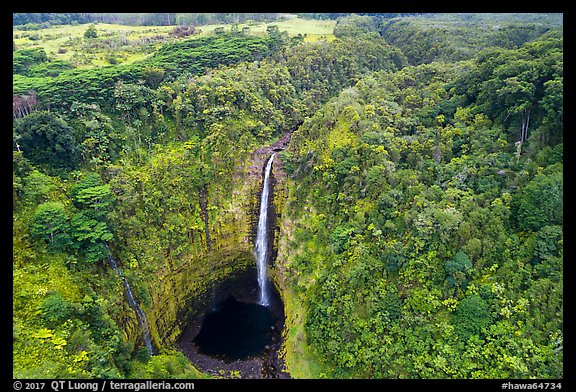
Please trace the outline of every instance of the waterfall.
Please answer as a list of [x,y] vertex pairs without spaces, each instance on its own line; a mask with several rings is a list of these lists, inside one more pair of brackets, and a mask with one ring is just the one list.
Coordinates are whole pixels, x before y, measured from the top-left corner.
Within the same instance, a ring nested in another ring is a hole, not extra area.
[[257,262],[258,281],[260,290],[260,297],[259,304],[265,306],[269,306],[269,300],[267,272],[268,240],[267,226],[269,201],[269,177],[275,153],[270,156],[265,169],[263,185],[260,203],[259,219],[258,224],[255,248],[255,254]]
[[110,254],[109,259],[110,264],[117,274],[122,280],[125,288],[125,292],[127,296],[129,305],[135,312],[137,316],[138,321],[143,333],[143,340],[151,355],[155,354],[152,344],[149,329],[146,318],[145,314],[142,309],[138,303],[135,299],[129,284],[127,280],[123,275],[115,260],[114,260]]

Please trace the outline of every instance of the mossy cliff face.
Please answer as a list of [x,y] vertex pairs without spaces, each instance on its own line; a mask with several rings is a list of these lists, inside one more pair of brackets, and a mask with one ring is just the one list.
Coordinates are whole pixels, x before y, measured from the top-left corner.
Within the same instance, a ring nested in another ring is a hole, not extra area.
[[[148,285],[152,303],[145,311],[148,321],[153,342],[158,347],[172,347],[188,320],[205,310],[218,289],[225,281],[255,265],[250,236],[250,221],[248,212],[251,208],[250,197],[252,187],[248,183],[233,187],[231,200],[225,200],[215,190],[209,193],[208,205],[219,206],[217,214],[210,214],[209,227],[212,243],[210,252],[204,247],[199,253],[197,248],[193,250],[193,254],[179,267],[156,276],[154,281]],[[243,177],[241,171],[234,181],[239,183]]]
[[221,291],[220,286],[225,283],[227,279],[242,273],[254,265],[254,259],[252,253],[246,249],[231,249],[224,251],[211,252],[202,258],[193,261],[174,274],[161,278],[155,296],[154,305],[147,310],[147,316],[153,340],[156,344],[162,347],[171,347],[177,339],[188,320],[205,311],[217,292]]
[[[155,283],[148,286],[152,301],[151,305],[147,307],[143,305],[153,344],[160,352],[162,348],[172,347],[188,321],[206,311],[209,304],[215,300],[217,295],[221,295],[227,291],[222,289],[232,277],[246,274],[251,271],[256,281],[256,274],[254,270],[254,257],[251,251],[246,247],[233,249],[213,251],[191,260],[177,270],[168,275],[160,275]],[[135,314],[126,303],[119,319],[128,340],[137,345],[142,344],[142,331]]]
[[271,227],[269,228],[272,241],[270,241],[271,247],[271,254],[272,264],[270,267],[270,276],[282,298],[286,288],[284,279],[283,268],[281,264],[276,261],[279,259],[279,252],[287,250],[280,248],[281,236],[285,234],[280,230],[285,226],[284,212],[286,207],[286,202],[289,190],[286,175],[283,169],[283,164],[280,156],[276,156],[273,166],[272,187],[273,191],[270,208],[270,215]]
[[302,214],[311,214],[316,213],[311,209],[306,208],[302,209],[295,204],[296,199],[293,193],[295,187],[291,179],[284,179],[282,189],[283,193],[281,197],[275,196],[279,199],[278,208],[277,240],[275,244],[277,251],[273,272],[273,277],[281,295],[285,315],[283,337],[283,343],[280,354],[283,359],[286,371],[294,378],[303,378],[307,379],[319,377],[319,364],[321,360],[314,355],[307,344],[304,328],[305,316],[308,310],[303,297],[304,293],[294,291],[295,281],[299,281],[304,285],[313,284],[314,278],[306,279],[290,270],[290,266],[295,257],[302,254],[302,247],[295,245],[295,232]]
[[[264,147],[251,153],[243,163],[238,165],[231,179],[231,184],[211,184],[208,189],[209,226],[211,241],[211,251],[202,243],[190,243],[190,250],[176,262],[167,260],[161,264],[156,262],[152,271],[133,271],[133,277],[129,280],[135,294],[145,312],[153,343],[157,350],[174,347],[177,340],[189,321],[206,312],[212,303],[232,292],[236,297],[244,296],[243,300],[257,301],[256,263],[253,253],[253,243],[258,217],[263,167],[272,152],[272,147]],[[271,252],[274,258],[276,253],[278,216],[285,194],[281,160],[277,154],[274,162],[272,178],[273,194],[269,232],[274,235]],[[128,340],[138,346],[142,340],[142,332],[133,311],[126,306],[118,320],[125,332]],[[155,244],[150,244],[150,255],[154,252],[162,253],[163,249],[154,249]],[[272,277],[277,286],[277,273],[272,269]],[[253,288],[245,282],[253,282]],[[129,253],[124,249],[124,256]]]

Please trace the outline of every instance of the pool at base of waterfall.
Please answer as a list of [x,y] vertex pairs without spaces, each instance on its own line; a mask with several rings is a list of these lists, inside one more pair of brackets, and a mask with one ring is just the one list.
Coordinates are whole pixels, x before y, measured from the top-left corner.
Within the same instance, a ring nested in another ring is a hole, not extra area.
[[250,266],[244,271],[240,271],[215,285],[204,297],[190,300],[190,308],[195,307],[194,313],[185,318],[179,320],[181,330],[176,341],[177,348],[186,356],[195,368],[208,375],[227,378],[289,378],[281,353],[285,317],[282,299],[274,284],[270,283],[270,302],[268,306],[259,305],[259,288],[257,283],[255,266]]
[[194,341],[200,353],[214,357],[228,362],[262,355],[272,342],[272,332],[274,328],[275,319],[268,307],[253,303],[238,302],[233,296],[216,305],[214,309],[206,314],[202,327]]

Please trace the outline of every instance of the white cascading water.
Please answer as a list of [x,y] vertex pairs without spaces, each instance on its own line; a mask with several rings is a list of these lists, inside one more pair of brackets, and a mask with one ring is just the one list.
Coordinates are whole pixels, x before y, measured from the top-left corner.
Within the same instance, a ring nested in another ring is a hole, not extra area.
[[138,321],[142,329],[143,333],[143,340],[151,355],[155,354],[152,344],[149,329],[146,318],[145,314],[140,306],[134,297],[129,284],[125,277],[123,275],[115,260],[110,256],[109,258],[110,264],[117,274],[123,281],[123,282],[128,299],[129,306],[134,310],[137,316]]
[[267,228],[269,199],[269,177],[275,153],[274,152],[269,159],[266,166],[264,176],[263,186],[260,203],[259,219],[258,224],[255,248],[255,254],[257,262],[258,283],[260,290],[260,297],[259,304],[265,306],[269,306],[268,280],[267,275],[268,238]]

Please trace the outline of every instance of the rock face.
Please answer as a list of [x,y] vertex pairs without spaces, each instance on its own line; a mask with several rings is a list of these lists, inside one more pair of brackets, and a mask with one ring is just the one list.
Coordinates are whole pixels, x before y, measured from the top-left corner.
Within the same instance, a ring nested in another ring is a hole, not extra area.
[[[215,299],[218,292],[227,292],[220,287],[225,283],[230,276],[242,276],[249,272],[255,263],[252,253],[245,246],[238,249],[223,251],[212,252],[196,262],[191,262],[169,277],[164,278],[160,286],[162,291],[156,292],[153,306],[148,309],[147,315],[153,339],[158,347],[169,347],[174,345],[177,339],[190,320],[206,311],[210,303]],[[248,289],[244,294],[248,296]],[[209,269],[204,267],[208,265]]]
[[[287,148],[293,132],[286,132],[286,133],[273,144],[269,146],[265,146],[257,149],[252,152],[246,168],[246,173],[251,181],[259,182],[258,189],[261,189],[262,174],[265,163],[272,153],[282,151]],[[277,179],[283,178],[284,174],[282,167],[282,162],[279,156],[274,160],[273,169],[274,177]]]
[[[278,322],[275,326],[275,340],[263,358],[255,358],[232,365],[220,363],[216,360],[198,354],[190,343],[199,331],[204,315],[212,305],[232,295],[240,302],[258,302],[258,286],[256,274],[256,263],[253,252],[255,234],[257,230],[260,194],[262,190],[263,171],[265,163],[272,153],[286,148],[292,132],[288,132],[272,145],[260,148],[252,152],[245,164],[238,166],[233,178],[232,197],[218,199],[218,190],[210,189],[208,204],[218,203],[218,214],[211,217],[211,249],[199,252],[185,261],[179,268],[160,272],[148,288],[152,302],[145,310],[154,346],[161,352],[163,348],[180,348],[201,370],[218,369],[223,370],[218,375],[232,375],[239,371],[242,377],[253,378],[288,376],[282,370],[281,360],[278,356],[281,346],[284,314],[280,296],[275,288],[275,303],[273,312],[278,316]],[[281,158],[277,155],[271,174],[271,193],[268,232],[271,237],[269,242],[271,259],[275,259],[277,253],[278,214],[286,194]],[[130,341],[139,343],[141,336],[136,320],[129,317],[123,319],[126,332]]]

